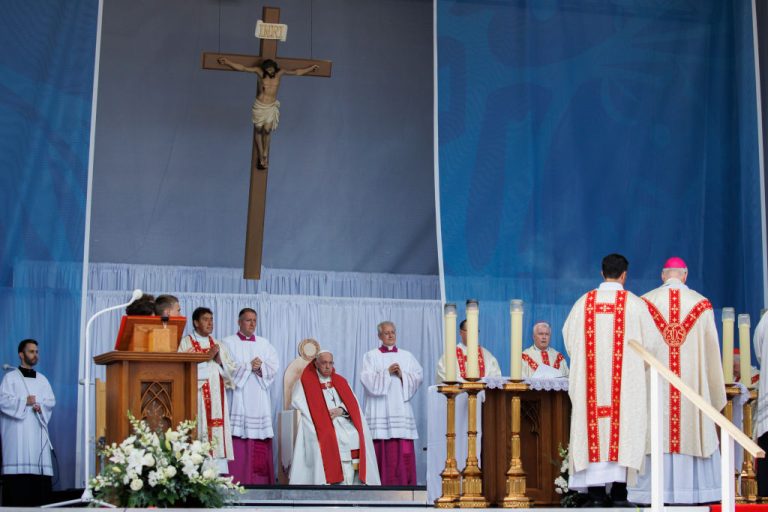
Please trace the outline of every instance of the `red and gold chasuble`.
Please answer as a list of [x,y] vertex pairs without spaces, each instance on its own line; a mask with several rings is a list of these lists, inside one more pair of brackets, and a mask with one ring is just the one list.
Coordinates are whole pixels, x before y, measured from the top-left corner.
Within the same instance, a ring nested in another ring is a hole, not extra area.
[[[589,461],[593,463],[601,462],[598,419],[606,417],[610,417],[610,439],[608,461],[613,462],[618,462],[619,446],[620,408],[625,325],[626,302],[627,293],[624,289],[616,292],[614,303],[596,303],[597,289],[587,293],[585,304],[584,336],[586,348],[586,385],[587,403],[586,407]],[[609,314],[614,316],[614,329],[612,359],[611,400],[610,404],[598,405],[597,396],[596,374],[597,370],[596,357],[596,314]]]
[[[681,372],[680,347],[684,344],[690,331],[704,312],[712,309],[711,303],[705,299],[697,302],[681,323],[680,318],[681,301],[679,289],[669,289],[669,309],[668,322],[655,305],[647,299],[643,298],[647,305],[654,322],[668,347],[669,369],[680,378]],[[680,391],[670,384],[669,389],[669,453],[680,453],[680,428],[681,400]]]
[[[212,418],[212,409],[210,384],[207,380],[202,386],[202,391],[206,417],[206,421],[209,441],[213,439],[212,429],[217,427],[224,428],[224,418]],[[202,348],[194,336],[190,336],[190,341],[193,347],[195,353],[206,353],[208,350]],[[225,402],[225,388],[222,376],[219,373],[220,388],[221,399],[222,408]],[[212,337],[209,336],[209,340],[210,348],[217,346]],[[225,457],[228,456],[225,442],[223,447]]]
[[[561,364],[564,360],[564,356],[559,353],[556,358],[554,365],[550,364],[549,354],[547,350],[541,351],[540,352],[542,359],[542,363],[545,365],[550,366],[556,369],[560,368]],[[539,364],[535,361],[528,354],[522,353],[522,359],[524,360],[531,370],[536,371],[538,368]]]
[[[467,358],[462,349],[457,345],[456,350],[457,361],[459,366],[461,378],[466,380],[466,362]],[[482,348],[478,347],[478,361],[479,377],[482,378],[485,376],[485,365],[484,361]]]

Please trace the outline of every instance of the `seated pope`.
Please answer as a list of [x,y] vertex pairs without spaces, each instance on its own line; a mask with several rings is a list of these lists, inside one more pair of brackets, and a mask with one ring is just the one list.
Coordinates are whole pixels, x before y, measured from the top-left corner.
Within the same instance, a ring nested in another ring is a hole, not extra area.
[[562,354],[550,346],[551,338],[551,328],[548,322],[542,321],[534,323],[533,330],[533,345],[526,349],[522,354],[522,378],[541,378],[568,377],[569,373],[567,362]]
[[291,407],[301,413],[295,441],[289,479],[291,485],[359,484],[381,485],[372,438],[359,404],[346,379],[336,373],[334,368],[333,355],[330,351],[319,351],[313,362],[307,365],[293,389]]

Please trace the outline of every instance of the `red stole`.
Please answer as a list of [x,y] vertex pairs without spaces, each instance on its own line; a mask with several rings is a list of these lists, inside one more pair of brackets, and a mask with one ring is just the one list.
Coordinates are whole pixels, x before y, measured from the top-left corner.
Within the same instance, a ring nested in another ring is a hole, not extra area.
[[[213,440],[213,434],[212,429],[216,427],[225,428],[224,418],[212,419],[212,403],[210,385],[209,380],[206,380],[202,386],[202,392],[204,405],[205,409],[206,419],[209,442]],[[219,373],[218,378],[219,378],[222,409],[223,414],[228,414],[225,403],[225,385],[222,377]],[[205,353],[208,351],[202,348],[194,335],[190,335],[190,341],[193,347],[193,352],[198,353]],[[217,345],[211,336],[209,336],[210,349]],[[223,447],[225,456],[228,456],[225,442]],[[215,361],[211,361],[212,364],[216,364]]]
[[[311,362],[305,368],[301,376],[301,382],[306,398],[312,420],[316,430],[327,484],[333,484],[344,481],[337,439],[335,431],[325,399],[322,386],[315,365]],[[359,478],[362,483],[366,483],[366,448],[360,411],[354,395],[346,380],[334,371],[331,376],[331,382],[342,400],[353,424],[358,433],[360,445],[359,468]]]
[[[464,353],[460,346],[456,346],[456,353],[458,365],[459,365],[460,375],[462,379],[466,379],[466,365],[467,357]],[[481,378],[485,377],[485,367],[482,348],[478,345],[478,363],[479,377]]]

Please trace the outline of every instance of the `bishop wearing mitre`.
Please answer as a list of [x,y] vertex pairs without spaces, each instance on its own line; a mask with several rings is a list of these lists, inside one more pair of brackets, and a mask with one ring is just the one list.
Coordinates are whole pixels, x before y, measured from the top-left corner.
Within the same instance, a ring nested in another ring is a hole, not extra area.
[[319,351],[313,363],[307,365],[293,389],[291,407],[299,411],[301,416],[297,431],[289,479],[291,485],[355,484],[380,485],[380,480],[373,443],[365,418],[357,400],[346,379],[335,372],[332,353],[326,350]]

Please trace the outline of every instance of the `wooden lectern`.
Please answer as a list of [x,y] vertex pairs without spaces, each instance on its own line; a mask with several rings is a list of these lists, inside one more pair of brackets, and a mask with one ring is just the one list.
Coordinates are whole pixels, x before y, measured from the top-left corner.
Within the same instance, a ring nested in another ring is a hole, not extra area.
[[[208,354],[184,353],[176,352],[186,321],[183,317],[162,318],[158,317],[123,317],[116,345],[116,350],[94,357],[94,363],[107,365],[106,386],[106,440],[108,444],[121,442],[132,433],[127,413],[131,412],[135,418],[145,420],[152,429],[163,430],[174,428],[182,421],[197,418],[197,364],[210,360]],[[161,351],[146,351],[149,346]]]

